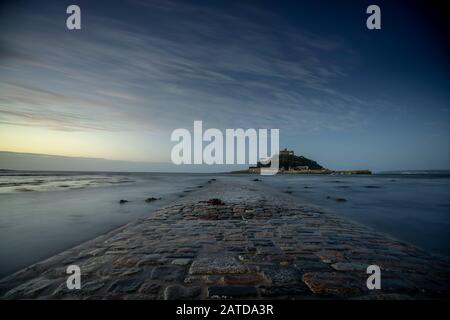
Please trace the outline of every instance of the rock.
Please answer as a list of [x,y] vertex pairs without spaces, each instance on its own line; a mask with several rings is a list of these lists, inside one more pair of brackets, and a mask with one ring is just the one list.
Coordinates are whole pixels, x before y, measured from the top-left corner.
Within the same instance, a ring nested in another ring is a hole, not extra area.
[[338,271],[361,271],[365,272],[367,270],[368,264],[351,262],[339,262],[331,265],[332,268]]
[[157,198],[153,197],[150,197],[146,199],[145,198],[145,202],[149,202],[147,203],[152,202],[158,200],[162,199],[160,198],[162,197]]
[[142,268],[124,268],[123,272],[121,273],[120,274],[121,277],[125,277],[127,276],[134,275],[141,272],[142,270]]
[[7,292],[5,295],[6,298],[11,298],[25,296],[33,296],[36,294],[40,293],[45,289],[54,284],[54,281],[48,280],[50,279],[40,278],[36,278],[34,279],[24,283],[13,289]]
[[159,293],[162,288],[162,286],[158,284],[151,282],[146,282],[140,287],[139,292],[148,295],[152,295],[156,297],[157,297]]
[[335,201],[340,202],[346,202],[348,201],[344,198],[336,198]]
[[208,296],[212,298],[238,298],[256,296],[257,292],[256,288],[252,286],[212,286],[208,288]]
[[142,257],[136,264],[137,267],[140,267],[150,265],[161,265],[162,263],[161,255],[157,254],[150,254],[142,256]]
[[259,274],[237,274],[233,275],[225,275],[224,278],[224,282],[229,285],[251,285],[258,284],[264,281],[266,279]]
[[84,285],[82,282],[81,290],[82,288],[83,292],[87,292],[92,293],[102,288],[105,284],[103,281],[99,280],[92,280],[94,281],[86,282]]
[[332,295],[343,296],[354,295],[362,292],[365,287],[366,283],[365,278],[357,278],[353,276],[346,273],[326,272],[313,272],[311,273],[307,273],[303,275],[303,279],[304,283],[308,286],[313,293],[320,295]]
[[115,281],[111,286],[109,289],[109,292],[124,293],[132,292],[136,292],[139,288],[141,285],[143,281],[141,279],[137,278],[126,278],[128,279],[123,279]]
[[222,275],[189,275],[185,277],[184,283],[189,284],[197,284],[216,285],[221,285],[224,283]]
[[294,263],[295,267],[299,269],[300,271],[304,273],[314,271],[332,271],[332,269],[330,265],[318,260],[317,261],[311,260],[296,260]]
[[200,296],[202,291],[200,287],[187,287],[180,285],[170,285],[165,289],[164,294],[164,299],[167,300],[177,300],[194,299]]
[[255,232],[254,235],[256,239],[259,238],[272,238],[273,236],[273,232],[263,231],[259,231],[261,232]]
[[300,271],[295,268],[291,267],[279,266],[263,266],[261,268],[262,272],[267,279],[274,285],[286,284],[297,283],[301,281],[302,277]]
[[323,251],[316,252],[316,254],[322,261],[322,262],[330,264],[332,263],[341,262],[345,260],[345,259],[342,253],[338,251],[327,250],[323,250]]
[[119,201],[119,204],[124,204],[130,201],[122,199]]
[[189,272],[190,275],[203,274],[237,274],[244,273],[248,272],[248,268],[233,257],[227,256],[223,256],[221,257],[199,258],[195,260],[191,265]]
[[207,202],[208,204],[213,205],[225,205],[225,204],[221,199],[215,198],[211,198],[213,199],[209,199]]
[[182,282],[184,279],[184,269],[177,266],[159,266],[154,268],[151,274],[151,279],[154,280],[162,281],[167,282]]
[[195,257],[195,254],[193,253],[188,252],[184,253],[182,252],[178,252],[167,256],[167,258],[176,259],[191,259]]
[[188,265],[191,261],[191,259],[184,258],[180,258],[178,259],[174,259],[172,262],[173,265],[177,265],[182,266]]

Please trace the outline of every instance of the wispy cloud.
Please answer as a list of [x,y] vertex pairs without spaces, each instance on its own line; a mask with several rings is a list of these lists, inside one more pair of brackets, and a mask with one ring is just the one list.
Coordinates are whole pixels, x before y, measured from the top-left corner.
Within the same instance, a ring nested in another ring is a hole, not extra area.
[[[320,37],[310,33],[284,26],[278,30],[246,19],[244,14],[236,15],[202,7],[170,2],[134,2],[133,9],[146,12],[145,23],[138,20],[132,23],[106,18],[100,14],[84,19],[83,30],[77,33],[67,31],[57,20],[44,17],[42,13],[25,17],[32,28],[17,27],[18,22],[8,21],[0,36],[9,49],[0,55],[0,122],[42,126],[58,130],[132,130],[141,129],[162,130],[191,125],[194,119],[203,119],[209,126],[224,127],[284,127],[308,130],[335,130],[360,124],[363,120],[362,108],[365,103],[353,95],[336,89],[336,84],[346,79],[352,66],[350,57],[357,55],[340,39]],[[284,24],[278,17],[266,12],[257,12],[267,21]]]

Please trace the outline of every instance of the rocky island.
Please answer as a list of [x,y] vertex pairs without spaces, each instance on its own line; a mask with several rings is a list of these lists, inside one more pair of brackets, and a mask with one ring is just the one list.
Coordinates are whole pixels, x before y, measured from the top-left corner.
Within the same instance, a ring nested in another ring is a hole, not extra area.
[[[319,164],[315,161],[307,158],[303,156],[299,156],[295,155],[294,151],[286,149],[279,151],[279,174],[343,174],[347,175],[352,174],[372,174],[371,170],[331,170],[324,167]],[[269,167],[271,163],[267,164],[263,164],[258,161],[257,165],[245,170],[235,171],[232,173],[254,173],[259,174],[262,167]]]

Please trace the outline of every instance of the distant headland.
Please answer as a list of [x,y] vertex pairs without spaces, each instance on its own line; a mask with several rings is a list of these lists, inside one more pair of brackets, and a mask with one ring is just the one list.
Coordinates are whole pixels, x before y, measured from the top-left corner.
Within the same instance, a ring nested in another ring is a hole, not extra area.
[[[307,158],[303,156],[299,156],[295,155],[294,151],[286,149],[279,151],[279,170],[278,174],[372,174],[371,170],[331,170],[322,166],[315,161]],[[271,164],[263,164],[259,161],[256,166],[249,167],[248,169],[237,171],[233,171],[233,173],[250,173],[259,174],[261,167],[267,167]]]

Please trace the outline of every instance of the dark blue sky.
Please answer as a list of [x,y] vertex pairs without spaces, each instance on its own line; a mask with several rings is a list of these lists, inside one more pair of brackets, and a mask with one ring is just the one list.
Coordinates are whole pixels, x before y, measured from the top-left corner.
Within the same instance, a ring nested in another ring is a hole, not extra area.
[[[393,1],[133,1],[45,1],[25,1],[2,5],[0,12],[0,130],[2,150],[146,161],[168,161],[173,144],[169,138],[172,130],[182,127],[191,128],[194,120],[203,120],[205,127],[230,128],[280,128],[281,147],[288,147],[332,169],[365,168],[376,170],[415,169],[450,169],[449,129],[449,50],[443,12],[435,3],[432,8],[424,2]],[[82,31],[68,31],[65,27],[65,8],[74,2],[82,9]],[[382,30],[369,31],[366,27],[366,7],[375,3],[381,7]]]

